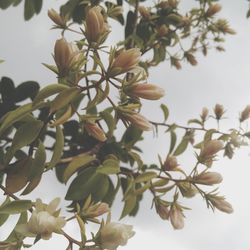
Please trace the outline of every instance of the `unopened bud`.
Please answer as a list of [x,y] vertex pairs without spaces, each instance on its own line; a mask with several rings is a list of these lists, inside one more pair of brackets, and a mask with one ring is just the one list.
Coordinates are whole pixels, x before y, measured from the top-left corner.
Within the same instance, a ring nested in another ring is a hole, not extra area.
[[184,226],[184,216],[180,207],[175,205],[171,205],[173,206],[171,207],[169,215],[171,223],[173,227],[173,228],[178,230],[183,228]]
[[250,117],[250,105],[247,105],[243,111],[242,112],[240,116],[240,122],[242,122],[246,120]]
[[139,6],[138,10],[140,14],[143,18],[148,19],[150,18],[150,13],[149,9],[143,6]]
[[106,203],[100,202],[102,203],[96,204],[94,205],[89,207],[86,212],[86,215],[92,217],[97,217],[102,215],[110,211],[109,205]]
[[225,34],[225,33],[233,35],[237,33],[231,28],[230,27],[227,20],[223,19],[219,19],[215,24],[215,27],[220,31]]
[[201,115],[200,116],[203,122],[205,122],[206,121],[208,117],[209,111],[205,106],[202,110]]
[[217,140],[211,140],[211,141],[206,142],[200,153],[200,158],[205,160],[210,159],[217,153],[221,150],[222,150],[224,146],[222,142],[223,141]]
[[66,26],[66,22],[65,18],[59,15],[54,9],[50,9],[49,11],[48,9],[48,15],[51,20],[57,25],[61,27],[65,27]]
[[118,55],[118,56],[114,58],[113,62],[112,62],[109,70],[109,74],[110,76],[114,76],[120,74],[125,73],[135,68],[138,64],[140,60],[141,54],[140,50],[137,48],[131,48],[133,49],[125,50],[121,51]]
[[161,37],[165,36],[169,31],[168,27],[164,24],[162,25],[161,26],[157,28],[157,34]]
[[220,4],[212,4],[208,9],[205,14],[206,17],[210,17],[213,16],[221,10],[222,8]]
[[188,52],[185,52],[184,55],[187,60],[192,66],[196,66],[198,62],[197,61],[195,57],[192,53]]
[[84,126],[84,127],[89,135],[92,136],[96,139],[102,142],[106,141],[107,139],[105,133],[103,131],[96,123],[92,122],[86,122]]
[[70,69],[78,59],[80,54],[79,55],[80,52],[76,45],[67,42],[66,39],[62,38],[58,40],[57,40],[55,44],[54,51],[54,59],[58,69],[59,73],[60,76],[64,76]]
[[174,57],[170,57],[171,66],[173,66],[178,70],[180,70],[182,67],[179,59],[178,59]]
[[87,40],[90,42],[97,42],[100,37],[106,33],[109,29],[107,24],[105,23],[104,18],[101,12],[101,8],[98,6],[96,6],[88,10],[86,17],[86,29],[85,31]]
[[157,202],[156,206],[156,210],[159,215],[161,218],[161,219],[166,220],[170,219],[169,218],[169,212],[170,212],[167,206],[164,205],[159,203],[159,205]]
[[221,183],[223,179],[221,175],[222,174],[220,174],[216,172],[205,172],[203,173],[202,173],[196,176],[195,177],[194,179],[195,183],[199,184],[208,185],[212,185]]
[[233,209],[232,205],[228,202],[226,201],[224,197],[215,196],[209,199],[214,206],[219,210],[226,213],[233,213]]
[[217,120],[220,120],[225,112],[223,105],[217,104],[216,104],[214,108],[214,113]]
[[128,86],[125,90],[126,94],[130,95],[131,96],[138,97],[150,100],[157,100],[164,96],[165,92],[164,89],[152,84],[134,84],[130,86]]
[[152,130],[152,124],[144,117],[138,113],[135,112],[131,113],[127,112],[129,113],[122,113],[122,117],[136,127],[144,131],[148,131]]
[[175,8],[177,7],[179,2],[177,1],[179,0],[168,0],[168,3],[170,7]]
[[178,166],[177,158],[175,156],[171,156],[169,155],[165,161],[163,165],[163,169],[166,171],[174,171]]

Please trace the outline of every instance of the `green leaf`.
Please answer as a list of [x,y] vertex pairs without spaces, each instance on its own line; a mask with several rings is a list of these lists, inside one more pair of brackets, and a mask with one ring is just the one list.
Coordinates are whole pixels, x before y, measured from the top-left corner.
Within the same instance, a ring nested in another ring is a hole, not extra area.
[[156,177],[157,177],[157,173],[150,171],[151,172],[147,172],[143,173],[136,177],[135,182],[136,183],[146,182],[151,180]]
[[40,132],[43,126],[43,122],[37,120],[35,121],[26,123],[19,127],[16,132],[13,139],[11,147],[8,150],[6,154],[5,163],[9,163],[12,158],[17,150],[21,149],[23,147],[28,145],[34,141],[36,139]]
[[34,2],[34,0],[25,0],[24,11],[24,18],[26,21],[31,19],[35,13]]
[[1,0],[0,3],[0,8],[2,9],[6,9],[12,4],[12,0]]
[[39,91],[35,98],[33,102],[33,105],[55,94],[62,92],[64,90],[68,89],[70,88],[66,85],[60,84],[56,83],[58,84],[51,84],[45,87]]
[[121,184],[120,178],[118,177],[117,183],[115,188],[110,178],[109,179],[109,188],[107,192],[102,201],[108,203],[109,205],[109,207],[111,207],[114,200],[120,188]]
[[39,14],[42,8],[42,6],[43,0],[34,0],[34,4],[33,2],[34,6],[34,9],[37,15],[38,14]]
[[44,170],[46,159],[46,153],[45,148],[42,142],[40,141],[39,140],[39,145],[34,158],[31,169],[30,168],[28,179],[31,180],[37,177],[41,176]]
[[0,130],[0,137],[4,131],[11,126],[17,121],[21,119],[25,116],[30,112],[32,111],[32,104],[27,104],[20,107],[13,111],[8,112],[5,116],[1,118],[0,123],[1,123]]
[[15,94],[14,96],[15,102],[20,102],[28,98],[31,98],[33,100],[39,90],[40,87],[38,83],[34,81],[26,81],[17,86],[17,88],[15,90]]
[[9,193],[15,193],[19,191],[23,188],[25,187],[25,186],[28,182],[28,176],[27,178],[29,171],[31,165],[32,167],[32,161],[31,157],[27,157],[17,162],[12,166],[8,169],[6,181],[6,188]]
[[164,122],[166,122],[169,116],[169,111],[168,107],[164,104],[160,104],[162,105],[160,106],[163,112],[164,116]]
[[5,60],[0,59],[0,64],[4,62]]
[[130,195],[125,201],[122,213],[119,219],[120,219],[120,220],[126,216],[133,210],[136,205],[137,199],[135,195]]
[[177,156],[183,153],[186,149],[188,145],[189,141],[189,139],[188,139],[184,136],[182,140],[178,146],[177,147],[173,154],[175,156]]
[[66,106],[77,96],[81,93],[81,90],[77,87],[74,87],[64,90],[57,95],[56,98],[52,101],[51,105],[50,112],[53,113],[58,110]]
[[191,123],[196,124],[197,124],[201,126],[203,126],[203,124],[200,120],[196,119],[192,119],[188,121],[188,124],[193,124]]
[[170,133],[170,143],[169,154],[171,154],[174,149],[176,143],[177,137],[175,132],[171,130]]
[[218,132],[217,131],[216,129],[211,129],[207,131],[204,136],[204,143],[211,140],[214,133]]
[[[4,214],[0,215],[0,227],[6,222],[9,216],[9,214]],[[1,210],[1,207],[7,205],[9,202],[10,204],[10,198],[7,196],[5,200],[1,206],[0,207]]]
[[64,145],[64,135],[62,130],[60,126],[57,126],[56,129],[56,133],[55,144],[53,154],[50,162],[47,168],[50,169],[52,169],[60,160],[63,153]]
[[117,159],[108,159],[104,161],[102,165],[98,167],[97,172],[100,173],[108,175],[115,174],[119,173],[120,171],[119,160]]
[[96,168],[91,167],[83,171],[74,179],[69,188],[65,198],[67,200],[82,200],[86,198],[90,195],[91,195],[93,201],[97,202],[101,200],[106,194],[108,190],[109,185],[108,176],[98,173],[96,173]]
[[64,182],[66,183],[71,176],[77,171],[81,168],[85,166],[96,159],[96,157],[91,155],[85,154],[75,157],[74,158],[70,163],[65,170],[64,175]]
[[247,12],[247,13],[246,17],[249,18],[250,16],[250,8]]
[[105,111],[101,112],[100,111],[100,116],[103,118],[107,125],[108,129],[108,137],[111,137],[112,136],[114,131],[116,127],[116,123],[114,117],[109,113],[111,112]]
[[11,202],[10,202],[5,205],[0,207],[0,214],[18,214],[28,210],[28,209],[32,208],[32,201],[30,200],[16,200]]
[[39,176],[31,180],[24,190],[21,194],[22,195],[26,195],[33,191],[38,185],[40,183],[42,176]]

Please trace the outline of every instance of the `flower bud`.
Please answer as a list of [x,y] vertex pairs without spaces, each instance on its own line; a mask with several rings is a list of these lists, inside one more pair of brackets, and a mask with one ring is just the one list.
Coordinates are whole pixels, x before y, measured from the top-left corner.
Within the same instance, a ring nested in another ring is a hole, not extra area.
[[169,30],[167,26],[165,24],[161,25],[161,26],[157,28],[157,32],[158,36],[162,37],[166,35],[167,34]]
[[92,136],[99,141],[103,142],[107,140],[105,133],[103,131],[96,123],[92,122],[86,122],[84,125],[84,127],[89,135]]
[[199,184],[208,185],[212,185],[221,183],[223,179],[221,175],[222,174],[220,174],[216,172],[205,172],[203,173],[202,173],[196,176],[195,177],[194,179],[195,183]]
[[207,120],[209,111],[205,106],[202,110],[201,114],[200,115],[201,118],[204,123],[206,120]]
[[174,171],[179,165],[177,161],[177,158],[174,156],[169,155],[165,161],[163,165],[163,169],[166,171]]
[[51,20],[57,25],[61,27],[66,27],[66,22],[65,18],[64,18],[57,13],[54,9],[50,9],[49,11],[48,9],[48,15]]
[[180,61],[180,60],[175,57],[170,57],[171,66],[173,66],[178,70],[180,70],[182,67]]
[[133,226],[113,222],[105,224],[101,229],[100,232],[100,238],[101,244],[103,249],[112,250],[116,250],[120,245],[123,246],[127,244],[128,239],[129,239],[134,236],[135,232],[133,230]]
[[62,39],[57,40],[55,44],[54,51],[54,59],[58,69],[60,77],[61,76],[65,76],[72,67],[76,62],[79,58],[80,54],[80,52],[77,46],[71,43],[68,43],[65,38],[60,38]]
[[105,23],[104,18],[101,12],[101,8],[98,6],[96,6],[88,10],[86,17],[86,29],[85,31],[87,40],[90,42],[97,42],[100,37],[106,33],[109,29],[108,30],[108,25]]
[[159,215],[161,218],[161,219],[166,220],[170,219],[169,218],[169,211],[168,207],[160,203],[156,203],[156,210]]
[[241,113],[240,118],[240,122],[242,122],[246,120],[250,117],[250,105],[247,105],[243,111]]
[[224,146],[222,142],[223,141],[217,140],[212,140],[205,143],[205,144],[203,148],[200,153],[200,158],[206,160],[206,159],[210,159],[217,153],[221,150],[222,150]]
[[143,6],[139,6],[138,10],[140,14],[143,18],[148,19],[150,18],[150,13],[149,9]]
[[89,217],[97,217],[102,215],[110,211],[109,207],[110,206],[106,203],[100,202],[102,203],[99,203],[89,207],[86,212],[86,215]]
[[134,112],[132,113],[126,112],[128,113],[123,112],[121,116],[126,120],[130,122],[131,124],[140,129],[144,131],[148,131],[152,130],[152,124],[144,117],[138,113]]
[[210,17],[215,15],[216,13],[220,12],[222,8],[220,4],[212,4],[208,9],[205,14],[206,17]]
[[215,116],[217,120],[220,120],[225,112],[223,105],[217,104],[216,104],[214,108],[214,110]]
[[198,62],[197,61],[195,57],[192,53],[189,52],[185,52],[184,55],[188,62],[193,66],[197,65]]
[[134,97],[138,97],[150,100],[157,100],[164,96],[165,92],[164,89],[152,84],[134,84],[130,86],[129,86],[125,89],[125,93],[129,95]]
[[224,197],[215,196],[209,199],[214,206],[219,210],[226,213],[233,213],[233,209],[232,205],[228,202],[226,201]]
[[173,228],[178,230],[183,228],[184,226],[184,216],[182,212],[181,208],[175,205],[171,205],[173,206],[171,207],[169,215],[171,223],[173,227]]
[[137,48],[131,48],[133,49],[125,50],[124,50],[118,54],[118,56],[114,58],[114,60],[111,65],[109,70],[109,74],[110,76],[114,76],[120,74],[125,73],[135,68],[139,62],[140,60],[141,53],[139,49]]

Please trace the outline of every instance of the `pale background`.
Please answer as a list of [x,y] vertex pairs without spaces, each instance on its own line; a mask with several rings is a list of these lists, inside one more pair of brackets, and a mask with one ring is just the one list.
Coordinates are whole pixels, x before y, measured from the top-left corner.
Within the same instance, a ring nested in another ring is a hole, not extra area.
[[[250,21],[245,18],[248,5],[247,1],[243,0],[233,1],[224,0],[219,2],[224,6],[220,16],[228,18],[233,28],[237,31],[237,35],[227,37],[225,45],[226,53],[210,52],[206,58],[199,56],[199,66],[193,67],[186,64],[180,72],[170,67],[167,62],[152,70],[149,81],[160,85],[166,89],[166,96],[163,101],[169,106],[171,112],[170,121],[174,121],[180,124],[186,124],[187,120],[198,116],[202,107],[206,106],[211,109],[217,103],[223,104],[228,111],[226,116],[230,118],[224,122],[226,128],[237,126],[237,120],[239,113],[250,101]],[[215,169],[223,174],[224,180],[220,187],[220,192],[226,196],[228,201],[233,204],[235,212],[231,215],[224,214],[217,211],[214,213],[206,208],[205,202],[199,197],[186,202],[193,210],[186,212],[185,228],[180,231],[174,231],[168,222],[163,221],[150,209],[151,203],[151,196],[146,196],[141,213],[135,218],[126,218],[121,222],[135,225],[136,236],[122,249],[128,250],[139,249],[149,250],[153,249],[162,250],[166,249],[181,250],[218,250],[222,249],[233,250],[250,250],[250,237],[249,226],[250,216],[249,185],[250,167],[249,148],[239,151],[232,161],[222,158],[216,164]],[[55,40],[59,38],[58,32],[51,30],[51,22],[46,16],[47,9],[52,7],[56,9],[65,1],[45,1],[42,13],[25,24],[23,20],[21,7],[0,11],[0,58],[7,61],[0,65],[0,76],[7,76],[11,78],[18,84],[27,80],[35,80],[43,84],[55,83],[55,76],[41,65],[41,62],[51,63],[52,59],[51,55]],[[162,157],[166,155],[169,143],[167,135],[162,135],[156,140],[149,132],[144,149],[146,162],[156,161],[159,153]],[[48,175],[43,181],[42,187],[31,198],[41,197],[46,203],[57,196],[63,196],[65,189],[62,185],[55,183],[53,175]],[[42,241],[32,248],[36,250],[49,249],[66,249],[64,238],[56,235],[51,241]],[[159,119],[161,114],[154,112],[160,103],[146,102],[146,107],[143,111],[145,115],[155,120]],[[184,167],[192,163],[193,159],[193,151],[179,159]],[[0,227],[0,239],[4,238],[12,225]],[[64,230],[73,235],[77,235],[77,229],[70,223]],[[118,218],[120,205],[116,204],[114,210],[114,221]],[[185,9],[195,2],[183,0]],[[114,34],[122,38],[118,28]],[[0,199],[4,199],[1,192]],[[113,40],[109,40],[110,45]]]

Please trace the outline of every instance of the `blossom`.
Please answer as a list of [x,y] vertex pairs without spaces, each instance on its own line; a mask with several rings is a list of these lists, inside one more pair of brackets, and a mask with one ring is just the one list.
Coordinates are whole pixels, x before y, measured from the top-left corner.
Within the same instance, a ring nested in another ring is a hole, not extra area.
[[250,117],[250,105],[247,105],[243,111],[241,113],[240,118],[240,122],[242,122],[246,120]]
[[200,115],[201,118],[204,123],[207,119],[209,112],[209,111],[205,106],[202,110],[201,114]]
[[205,17],[209,17],[213,16],[221,10],[222,8],[220,4],[213,4],[210,6],[209,7],[205,14],[207,16]]
[[134,69],[138,64],[140,60],[141,53],[139,49],[137,48],[132,48],[130,49],[121,51],[114,59],[110,67],[109,72],[108,72],[110,76],[114,76],[120,74],[125,73]]
[[214,110],[215,116],[217,120],[220,120],[225,112],[223,105],[217,104],[216,104],[214,108]]
[[128,95],[136,97],[138,97],[151,100],[157,100],[164,96],[165,94],[165,93],[164,89],[152,84],[134,84],[126,88],[125,91]]
[[98,6],[96,6],[88,10],[86,17],[86,27],[85,31],[87,40],[90,42],[97,42],[100,37],[106,33],[109,29],[107,23],[105,23],[104,18],[101,12],[101,8]]
[[156,206],[156,210],[157,212],[161,218],[161,219],[166,220],[170,219],[169,218],[169,214],[170,214],[169,210],[167,206],[162,204],[157,204]]
[[123,246],[127,244],[128,239],[129,239],[134,236],[135,232],[133,231],[133,227],[132,225],[128,225],[112,222],[104,225],[101,229],[100,234],[101,244],[104,249],[112,250],[116,250],[117,249],[119,245]]
[[17,227],[17,231],[26,236],[34,237],[38,235],[40,235],[42,239],[47,240],[51,238],[53,232],[58,233],[60,233],[61,228],[66,224],[66,220],[62,217],[59,217],[59,210],[55,210],[59,206],[60,198],[55,198],[55,199],[51,201],[48,205],[42,203],[41,199],[37,199],[35,205],[35,210],[33,211],[31,216],[27,224],[22,224]]

